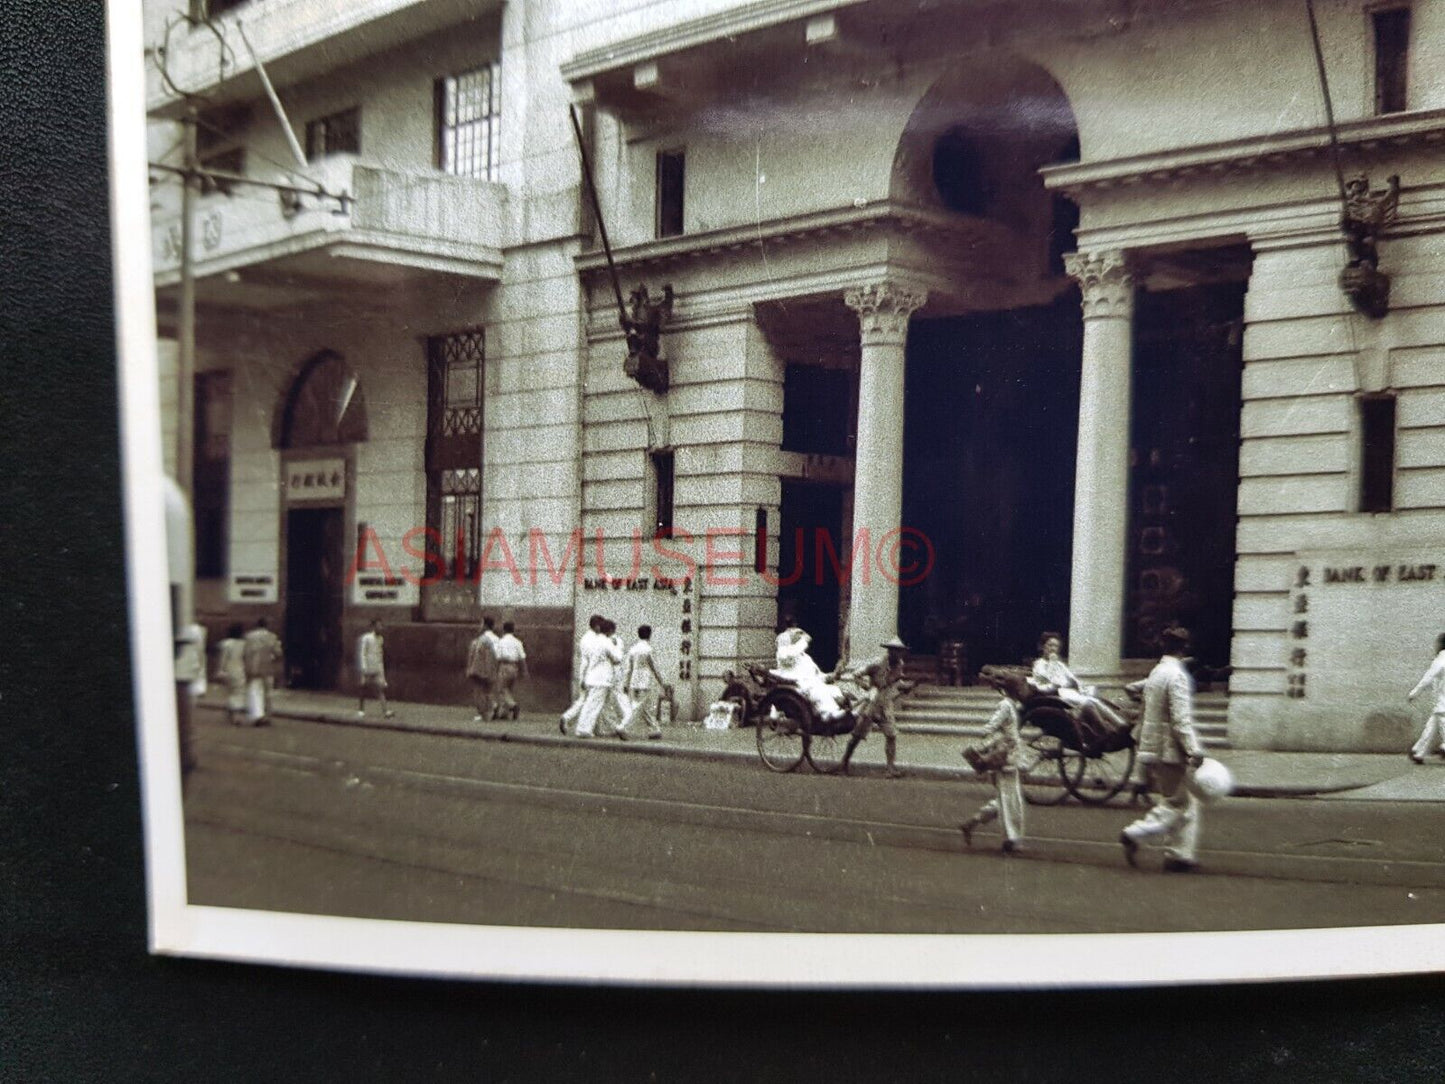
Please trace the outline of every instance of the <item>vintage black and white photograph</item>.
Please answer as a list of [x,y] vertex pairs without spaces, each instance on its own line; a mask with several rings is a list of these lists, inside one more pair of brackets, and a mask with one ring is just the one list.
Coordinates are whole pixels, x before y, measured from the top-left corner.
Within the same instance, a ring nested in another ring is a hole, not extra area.
[[734,984],[1055,985],[1435,971],[1445,960],[1445,0],[111,0],[111,130],[128,542],[155,951],[433,974]]

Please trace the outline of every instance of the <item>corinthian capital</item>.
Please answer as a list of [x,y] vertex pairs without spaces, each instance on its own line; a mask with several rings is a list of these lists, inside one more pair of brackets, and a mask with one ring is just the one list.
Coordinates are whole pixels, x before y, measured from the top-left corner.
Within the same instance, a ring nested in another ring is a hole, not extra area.
[[909,320],[912,314],[926,302],[927,294],[925,290],[886,281],[849,289],[845,294],[845,303],[858,313],[862,340],[868,342],[902,340],[906,335]]
[[1084,317],[1129,317],[1132,313],[1135,279],[1124,252],[1115,250],[1095,253],[1071,253],[1064,256],[1066,271],[1079,282],[1082,290],[1082,307]]

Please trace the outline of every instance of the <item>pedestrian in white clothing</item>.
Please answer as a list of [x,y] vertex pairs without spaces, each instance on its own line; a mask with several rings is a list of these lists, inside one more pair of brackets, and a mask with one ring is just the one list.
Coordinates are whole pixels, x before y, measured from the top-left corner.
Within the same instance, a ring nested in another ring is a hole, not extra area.
[[1420,680],[1408,695],[1407,699],[1413,702],[1420,693],[1429,691],[1434,698],[1427,721],[1410,753],[1410,759],[1417,764],[1423,764],[1432,750],[1441,757],[1445,757],[1445,633],[1437,639],[1437,655]]
[[1175,626],[1161,633],[1164,655],[1145,681],[1128,686],[1131,695],[1143,695],[1143,718],[1138,737],[1138,758],[1144,768],[1150,787],[1161,799],[1147,814],[1124,829],[1119,839],[1130,865],[1135,865],[1140,843],[1162,837],[1167,847],[1163,867],[1166,872],[1189,872],[1198,868],[1197,851],[1204,805],[1189,786],[1193,772],[1204,760],[1204,751],[1192,724],[1193,680],[1184,665],[1190,638],[1187,630]]
[[364,718],[366,701],[369,693],[376,696],[380,701],[385,719],[395,716],[388,706],[386,696],[387,681],[385,675],[384,642],[380,620],[373,620],[369,631],[363,634],[358,640],[358,669],[360,681],[358,716]]
[[251,726],[269,726],[269,695],[277,664],[282,654],[280,640],[269,629],[265,617],[258,619],[254,628],[246,633],[243,640],[243,663],[246,680],[246,718]]
[[572,703],[561,715],[559,721],[559,732],[565,736],[569,726],[575,724],[586,702],[587,688],[585,682],[586,669],[594,643],[600,635],[600,630],[605,620],[601,615],[594,614],[589,617],[588,630],[579,638],[574,659],[574,671],[578,676],[578,689],[576,697]]
[[624,657],[620,642],[615,635],[615,624],[605,618],[583,659],[583,684],[586,690],[585,699],[578,717],[576,737],[587,739],[594,737],[600,717],[609,703],[616,703],[617,692],[615,684],[618,673],[617,669]]
[[966,844],[971,847],[974,829],[998,819],[1004,835],[1002,849],[1005,854],[1015,854],[1021,850],[1024,833],[1024,804],[1020,778],[1020,728],[1022,702],[1029,696],[1029,685],[1025,679],[1015,674],[988,675],[987,679],[1003,696],[986,726],[985,737],[999,736],[1005,745],[1006,753],[1003,765],[991,773],[996,795],[960,826]]
[[627,730],[635,722],[642,721],[647,728],[649,740],[659,740],[663,736],[657,713],[657,702],[664,683],[661,674],[657,669],[650,639],[653,630],[650,625],[642,625],[637,630],[638,641],[627,652],[622,685],[633,707],[617,731],[617,736],[624,741],[628,738]]

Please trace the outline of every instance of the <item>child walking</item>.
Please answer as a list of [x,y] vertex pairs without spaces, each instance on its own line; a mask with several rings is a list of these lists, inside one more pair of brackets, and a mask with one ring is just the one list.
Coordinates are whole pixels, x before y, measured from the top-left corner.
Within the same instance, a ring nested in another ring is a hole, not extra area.
[[985,738],[1000,736],[1007,750],[1003,766],[991,773],[996,795],[960,826],[966,845],[971,847],[973,830],[996,819],[1001,822],[1004,838],[1002,848],[1003,854],[1015,854],[1021,852],[1024,833],[1024,806],[1020,780],[1020,708],[1028,693],[1027,682],[1021,677],[1009,674],[996,675],[984,674],[985,678],[1001,693],[1002,698],[986,727]]

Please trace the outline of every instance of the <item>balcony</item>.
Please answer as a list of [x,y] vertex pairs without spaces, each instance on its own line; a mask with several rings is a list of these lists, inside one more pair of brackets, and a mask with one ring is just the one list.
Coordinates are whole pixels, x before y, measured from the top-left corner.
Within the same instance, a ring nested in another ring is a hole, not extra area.
[[[500,184],[434,173],[401,173],[364,165],[353,156],[337,155],[312,164],[307,174],[328,191],[350,196],[344,210],[337,201],[304,194],[290,207],[271,189],[236,184],[231,195],[216,192],[196,196],[191,245],[199,300],[255,307],[293,303],[309,289],[322,294],[337,288],[368,287],[381,291],[437,276],[495,283],[500,279],[508,192]],[[166,294],[179,283],[181,185],[170,177],[152,191],[152,238],[156,288]]]
[[[186,92],[204,93],[213,104],[258,96],[263,93],[247,41],[277,87],[309,79],[445,29],[500,12],[504,0],[248,0],[230,7],[213,18],[211,27],[176,25],[167,42],[146,42],[154,48],[167,44],[166,67],[175,86]],[[148,109],[161,116],[177,116],[181,103],[174,90],[162,81],[158,62],[148,65]]]

